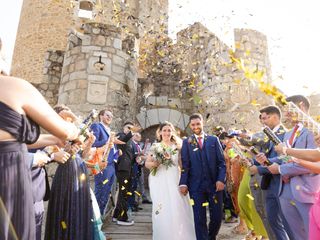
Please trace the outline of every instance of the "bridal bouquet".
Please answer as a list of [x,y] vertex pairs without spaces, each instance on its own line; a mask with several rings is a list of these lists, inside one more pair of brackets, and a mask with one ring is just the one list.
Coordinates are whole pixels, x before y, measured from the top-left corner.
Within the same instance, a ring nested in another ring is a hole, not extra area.
[[[157,144],[153,144],[150,149],[153,154],[153,159],[154,157],[155,161],[162,165],[164,165],[166,168],[167,169],[172,166],[175,166],[172,156],[176,154],[177,152],[177,148],[173,148],[169,146],[165,146],[164,144],[160,143],[155,143]],[[151,170],[151,173],[154,177],[157,171],[157,167],[156,167]]]

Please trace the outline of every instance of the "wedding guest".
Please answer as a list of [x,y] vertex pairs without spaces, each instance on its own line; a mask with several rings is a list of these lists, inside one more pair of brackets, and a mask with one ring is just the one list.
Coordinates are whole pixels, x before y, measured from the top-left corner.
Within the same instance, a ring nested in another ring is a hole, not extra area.
[[[100,210],[101,215],[104,216],[105,209],[108,201],[111,190],[115,180],[115,162],[118,157],[118,151],[115,144],[113,144],[115,140],[111,138],[111,130],[110,126],[112,122],[113,116],[111,110],[104,109],[99,112],[99,123],[93,123],[91,127],[92,131],[96,138],[93,147],[99,148],[96,151],[103,151],[98,158],[99,162],[99,166],[98,173],[94,174],[95,187],[94,189],[97,200]],[[102,161],[102,158],[106,158],[105,162]],[[108,157],[104,155],[108,153]]]
[[[64,164],[59,164],[53,179],[47,213],[45,237],[46,240],[66,240],[73,239],[82,240],[92,239],[93,235],[93,229],[91,220],[93,215],[87,169],[83,160],[78,152],[81,147],[81,143],[76,142],[69,146],[65,150],[71,153],[70,159]],[[66,121],[75,121],[76,119],[68,117],[65,117],[65,112],[72,112],[69,108],[63,105],[59,105],[55,107],[56,112]],[[91,137],[84,148],[92,145],[95,138]]]
[[[279,197],[278,197],[280,181],[281,179],[279,174],[272,175],[266,166],[262,165],[257,166],[253,165],[250,169],[251,174],[258,174],[262,176],[261,182],[260,186],[264,193],[263,195],[266,209],[266,213],[269,225],[273,231],[271,232],[267,228],[270,239],[275,239],[284,240],[293,239],[293,235],[287,222],[283,214],[280,204]],[[283,140],[286,131],[284,127],[281,123],[281,113],[279,108],[275,106],[268,106],[261,109],[260,110],[262,124],[268,126],[276,135],[280,140]],[[268,151],[264,154],[268,157],[266,158],[271,158],[277,156],[277,154],[274,150],[274,145],[271,141]]]
[[[310,174],[311,171],[294,163],[284,163],[279,157],[275,157],[268,160],[275,163],[268,167],[269,171],[274,174],[280,174],[282,179],[280,186],[280,202],[283,213],[296,239],[308,239],[309,219],[309,210],[316,201],[315,196],[319,190],[318,187],[320,184],[320,175]],[[296,148],[316,148],[313,134],[307,129],[299,119],[292,115],[291,111],[284,111],[285,118],[285,122],[293,127],[293,129],[285,134],[284,141],[289,147]],[[287,102],[292,102],[302,111],[307,115],[310,105],[310,104],[307,98],[301,95],[294,95],[286,99]],[[300,187],[307,186],[307,188],[301,191]],[[261,163],[266,159],[260,159]]]
[[119,193],[116,207],[113,214],[113,221],[116,221],[118,225],[124,225],[129,226],[134,224],[133,220],[129,219],[127,211],[128,211],[128,199],[129,195],[128,192],[131,193],[131,184],[132,170],[132,166],[135,160],[133,146],[130,140],[133,136],[132,131],[136,131],[137,129],[132,122],[129,121],[124,123],[123,127],[123,131],[118,134],[117,136],[119,140],[125,142],[125,144],[118,144],[118,149],[121,149],[122,155],[118,159],[116,166],[116,173],[117,179],[119,186]]
[[64,122],[53,110],[39,92],[29,83],[21,79],[3,75],[2,69],[0,69],[0,86],[6,86],[0,88],[0,170],[0,204],[4,207],[0,208],[6,210],[0,223],[0,239],[20,239],[24,240],[35,239],[35,219],[31,185],[30,170],[26,165],[27,151],[26,144],[33,143],[38,139],[40,132],[39,125],[54,135],[62,139],[67,139],[74,140],[78,135],[78,129],[72,124]]

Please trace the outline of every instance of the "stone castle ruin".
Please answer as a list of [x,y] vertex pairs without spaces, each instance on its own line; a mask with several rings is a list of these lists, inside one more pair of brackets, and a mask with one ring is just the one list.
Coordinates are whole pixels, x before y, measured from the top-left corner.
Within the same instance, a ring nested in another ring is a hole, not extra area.
[[100,109],[111,108],[115,114],[114,125],[119,130],[124,121],[133,119],[141,125],[145,136],[152,136],[158,124],[166,120],[171,122],[185,135],[189,115],[194,112],[201,112],[205,117],[207,128],[219,125],[227,127],[259,129],[258,116],[256,102],[262,105],[271,104],[272,100],[259,91],[257,86],[248,79],[244,71],[233,61],[233,57],[240,58],[252,69],[264,70],[263,80],[267,82],[271,80],[271,70],[266,36],[254,30],[238,29],[234,30],[235,50],[229,47],[199,22],[179,32],[175,44],[168,36],[168,0],[123,0],[105,1],[57,0],[53,1],[37,0],[24,0],[22,8],[12,64],[12,75],[26,79],[39,89],[51,105],[62,103],[68,105],[76,114],[86,114],[93,108]]

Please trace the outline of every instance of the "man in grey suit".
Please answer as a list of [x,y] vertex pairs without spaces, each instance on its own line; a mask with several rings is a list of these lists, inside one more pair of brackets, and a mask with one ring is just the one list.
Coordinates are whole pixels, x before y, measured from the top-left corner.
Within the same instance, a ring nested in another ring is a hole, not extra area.
[[[281,209],[278,193],[279,193],[279,186],[281,178],[279,174],[272,175],[266,166],[262,165],[253,165],[250,169],[251,174],[258,174],[262,176],[261,183],[261,188],[263,192],[265,206],[268,223],[270,225],[272,233],[270,235],[270,231],[265,224],[267,231],[270,239],[285,240],[294,239],[292,235],[288,224],[285,219]],[[281,122],[281,113],[279,108],[275,106],[268,106],[260,109],[261,116],[260,118],[262,123],[267,126],[276,134],[278,138],[282,141],[285,134],[285,130]],[[274,149],[274,144],[270,141],[268,150],[265,154],[263,153],[258,153],[260,157],[265,155],[268,158],[272,158],[278,155]]]
[[[320,175],[313,174],[307,169],[295,163],[290,162],[290,163],[283,162],[279,157],[268,159],[274,163],[268,168],[271,173],[281,175],[282,181],[280,181],[280,186],[279,193],[281,208],[286,219],[290,226],[296,240],[303,240],[308,239],[309,219],[309,211],[315,200],[315,194],[319,191],[320,181]],[[316,148],[313,134],[299,122],[294,118],[291,117],[290,113],[286,113],[288,123],[291,123],[294,128],[285,134],[284,141],[287,145],[293,148]],[[293,102],[303,111],[307,114],[310,106],[308,99],[301,95],[297,95],[286,98],[287,102]],[[284,150],[284,156],[286,153]]]

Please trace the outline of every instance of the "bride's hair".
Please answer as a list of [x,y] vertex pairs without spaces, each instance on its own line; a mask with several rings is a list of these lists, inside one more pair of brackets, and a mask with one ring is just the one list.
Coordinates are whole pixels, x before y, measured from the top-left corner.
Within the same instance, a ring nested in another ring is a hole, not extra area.
[[166,121],[162,123],[160,123],[159,127],[156,132],[157,139],[159,142],[162,141],[162,137],[160,133],[165,126],[169,126],[172,130],[172,136],[170,140],[173,142],[179,147],[182,145],[182,141],[177,135],[177,133],[174,126],[173,125],[173,124],[167,121]]

